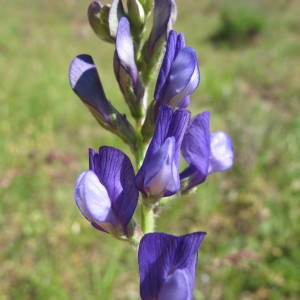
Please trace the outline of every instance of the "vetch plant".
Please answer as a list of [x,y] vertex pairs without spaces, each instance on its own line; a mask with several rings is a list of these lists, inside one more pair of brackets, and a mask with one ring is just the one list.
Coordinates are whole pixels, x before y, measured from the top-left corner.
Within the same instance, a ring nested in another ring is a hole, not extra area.
[[[200,83],[200,73],[196,51],[185,44],[183,32],[179,34],[172,29],[177,15],[177,8],[174,0],[127,0],[126,11],[121,0],[115,0],[108,4],[103,4],[98,1],[91,3],[88,9],[88,17],[91,27],[99,38],[112,44],[114,55],[112,63],[116,80],[135,123],[131,124],[123,113],[119,112],[107,98],[92,57],[86,54],[81,54],[74,58],[70,65],[69,78],[71,87],[103,128],[120,137],[130,148],[135,159],[134,164],[122,150],[110,146],[100,145],[99,152],[89,148],[89,169],[81,173],[77,178],[74,195],[75,201],[80,211],[93,227],[119,240],[128,241],[138,252],[138,261],[140,272],[140,291],[141,299],[188,300],[193,298],[194,282],[199,248],[206,234],[202,231],[176,236],[156,231],[155,222],[160,206],[166,206],[169,201],[189,192],[204,182],[210,173],[227,171],[233,165],[234,153],[231,138],[224,132],[210,133],[210,113],[206,111],[194,116],[189,109],[190,97]],[[159,70],[154,93],[149,99],[149,85],[157,68]],[[135,209],[141,209],[141,221],[134,220]],[[181,155],[188,165],[185,169],[180,169],[180,159]],[[151,14],[153,18],[151,30],[146,31]]]

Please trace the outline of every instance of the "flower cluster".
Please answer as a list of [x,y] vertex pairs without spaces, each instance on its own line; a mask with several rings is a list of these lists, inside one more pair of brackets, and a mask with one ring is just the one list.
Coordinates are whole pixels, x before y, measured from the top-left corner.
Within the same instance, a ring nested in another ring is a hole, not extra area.
[[[114,45],[113,69],[119,87],[135,122],[135,127],[130,123],[124,114],[120,113],[106,97],[100,78],[93,60],[89,55],[83,54],[73,59],[69,72],[70,86],[91,112],[102,127],[119,136],[130,148],[136,159],[135,166],[122,150],[107,146],[101,146],[99,152],[89,149],[89,169],[81,173],[76,182],[74,197],[80,211],[93,227],[118,239],[125,240],[138,247],[138,259],[140,271],[140,294],[142,299],[192,299],[195,273],[199,248],[206,234],[205,232],[197,232],[178,237],[163,233],[154,232],[155,215],[159,207],[176,196],[188,193],[202,183],[210,173],[228,170],[233,164],[234,154],[231,138],[224,132],[210,133],[210,113],[206,111],[192,117],[189,109],[190,97],[200,83],[200,72],[196,53],[194,49],[185,45],[184,36],[171,29],[178,13],[174,0],[128,0],[126,11],[121,0],[115,0],[110,4],[105,5],[97,1],[91,3],[88,9],[88,16],[91,27],[99,38]],[[161,62],[152,102],[148,102],[148,87],[160,62]],[[142,208],[142,221],[139,227],[133,218],[137,206]],[[152,13],[153,19],[150,34],[146,36],[145,28]],[[180,156],[186,161],[185,168],[180,168]]]

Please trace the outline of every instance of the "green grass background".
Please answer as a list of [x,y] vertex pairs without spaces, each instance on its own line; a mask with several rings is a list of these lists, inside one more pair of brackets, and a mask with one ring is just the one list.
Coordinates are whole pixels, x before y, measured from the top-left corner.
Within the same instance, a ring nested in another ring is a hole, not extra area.
[[[300,292],[300,208],[299,204],[300,184],[299,150],[300,146],[300,82],[300,2],[296,0],[254,1],[178,0],[178,20],[174,29],[185,33],[186,43],[196,49],[201,70],[201,84],[192,97],[191,109],[194,115],[204,110],[211,110],[211,131],[225,130],[232,136],[236,152],[235,165],[229,172],[211,175],[196,193],[176,200],[168,208],[163,210],[157,224],[157,230],[179,235],[198,230],[206,230],[208,234],[200,250],[195,286],[194,299],[298,299]],[[117,138],[101,129],[68,85],[68,68],[73,57],[81,53],[88,53],[94,57],[108,98],[122,111],[128,112],[122,101],[113,75],[112,64],[113,47],[99,40],[89,27],[86,12],[89,1],[79,0],[50,1],[0,0],[0,229],[0,299],[139,299],[139,282],[136,255],[127,245],[93,229],[80,214],[74,203],[73,196],[74,183],[78,174],[88,167],[87,148],[108,145],[120,147],[129,155],[129,149]],[[229,28],[224,22],[224,10],[229,17]],[[259,29],[255,33],[247,31],[252,25]]]

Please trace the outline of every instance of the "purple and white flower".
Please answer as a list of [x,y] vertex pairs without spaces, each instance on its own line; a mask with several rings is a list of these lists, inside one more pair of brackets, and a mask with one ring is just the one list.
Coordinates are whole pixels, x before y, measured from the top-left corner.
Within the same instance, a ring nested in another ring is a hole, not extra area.
[[180,187],[180,181],[178,169],[179,165],[180,151],[181,143],[190,118],[190,111],[183,109],[179,109],[174,112],[170,106],[166,105],[161,105],[153,137],[146,153],[144,161],[135,178],[135,183],[138,189],[147,197],[158,199],[161,197],[170,196],[176,193]]
[[137,204],[138,198],[138,191],[135,187],[134,182],[134,171],[131,163],[129,159],[122,151],[112,147],[104,146],[99,148],[99,153],[92,149],[89,150],[89,170],[82,172],[77,179],[74,195],[75,201],[83,216],[96,228],[100,230],[111,234],[118,237],[124,236],[128,236],[128,225],[131,220]]
[[192,119],[184,137],[181,147],[182,155],[189,165],[180,175],[180,179],[184,179],[188,177],[188,185],[183,189],[186,191],[197,185],[202,183],[210,173],[226,171],[232,167],[234,160],[234,151],[231,138],[224,132],[217,132],[210,135],[210,113],[206,111],[192,118]]
[[195,91],[199,84],[200,80],[200,73],[197,59],[197,55],[194,49],[185,45],[183,33],[178,35],[175,30],[171,30],[168,37],[166,50],[165,54],[158,77],[155,90],[154,97],[158,104],[167,104],[174,108],[186,108],[189,104],[189,95]]

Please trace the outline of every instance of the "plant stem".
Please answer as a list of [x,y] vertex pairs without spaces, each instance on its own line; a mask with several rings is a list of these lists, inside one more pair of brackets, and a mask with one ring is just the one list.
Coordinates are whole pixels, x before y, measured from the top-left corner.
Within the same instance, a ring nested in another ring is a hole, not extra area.
[[[144,234],[151,232],[153,232],[155,227],[155,218],[153,210],[154,205],[146,203],[142,201],[141,206],[141,229]],[[142,129],[142,124],[145,120],[142,118],[138,119],[136,119],[136,125],[137,143],[135,151],[136,165],[136,170],[138,171],[142,164],[144,160],[145,155],[145,151],[147,147],[147,142],[146,144],[143,140],[143,135],[141,131]],[[146,107],[146,105],[148,102],[148,88],[145,84],[145,90],[142,103],[142,106]]]
[[141,227],[144,234],[151,232],[153,232],[155,228],[155,219],[153,210],[153,206],[149,206],[143,203],[142,206],[142,222]]

